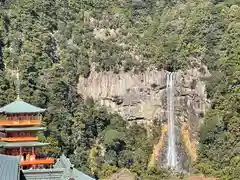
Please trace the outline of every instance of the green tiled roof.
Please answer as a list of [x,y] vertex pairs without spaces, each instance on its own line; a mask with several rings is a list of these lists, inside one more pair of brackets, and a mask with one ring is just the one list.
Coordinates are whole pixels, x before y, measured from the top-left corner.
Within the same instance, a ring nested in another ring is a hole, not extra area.
[[93,178],[85,174],[74,168],[73,169],[69,169],[66,171],[64,173],[61,178],[61,180],[70,180],[68,179],[73,178],[75,180],[94,180]]
[[19,180],[20,178],[20,169],[19,167],[20,157],[16,156],[12,156],[0,155],[0,179],[3,180]]
[[57,159],[57,161],[53,167],[56,168],[65,168],[70,169],[68,168],[72,167],[72,165],[69,159],[63,154]]
[[76,180],[94,180],[93,178],[81,172],[75,168],[73,166],[68,158],[63,154],[62,154],[58,160],[57,158],[57,161],[55,165],[54,166],[55,169],[65,169],[65,170],[61,178],[61,180],[67,180],[71,178],[74,178]]
[[94,180],[94,178],[92,178],[89,176],[81,172],[74,168],[69,159],[63,154],[57,161],[55,165],[54,164],[53,169],[33,169],[23,170],[23,172],[27,180],[34,180],[38,179],[51,180],[68,180],[72,178],[74,178],[74,180]]
[[0,112],[5,113],[40,113],[45,111],[47,109],[44,109],[34,106],[19,99],[18,99],[13,102],[1,108],[0,107]]
[[7,145],[7,142],[0,142],[0,149],[2,146],[3,148],[6,143]]
[[[60,180],[63,174],[64,170],[65,169],[26,169],[28,170],[23,170],[24,176],[26,179],[27,180]],[[67,178],[66,180],[68,180]]]
[[36,127],[22,127],[8,128],[0,128],[0,131],[12,132],[23,131],[37,131],[46,130],[46,127],[40,127],[34,126]]
[[54,168],[52,169],[33,169],[23,170],[24,175],[27,180],[34,180],[38,179],[51,180],[69,180],[70,178],[74,178],[74,180],[96,180],[92,178],[74,168],[73,169],[61,168]]
[[15,142],[13,143],[7,143],[3,144],[4,149],[5,148],[20,147],[30,147],[35,146],[33,147],[42,146],[49,145],[49,143],[34,142]]

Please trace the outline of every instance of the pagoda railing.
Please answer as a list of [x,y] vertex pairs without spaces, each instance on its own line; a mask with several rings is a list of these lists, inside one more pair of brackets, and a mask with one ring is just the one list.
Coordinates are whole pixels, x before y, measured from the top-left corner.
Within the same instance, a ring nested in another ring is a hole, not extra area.
[[30,125],[41,125],[41,121],[39,120],[0,120],[0,126],[23,126],[27,125],[25,126]]
[[54,164],[55,160],[54,158],[47,158],[45,159],[41,159],[29,160],[25,160],[21,161],[21,165],[23,166],[30,165],[39,165],[37,164],[45,165],[49,165]]
[[38,137],[3,137],[5,138],[0,138],[1,141],[14,142],[30,141],[37,141],[38,139]]
[[21,158],[21,164],[22,166],[31,165],[50,165],[54,164],[55,160],[55,158],[48,157],[44,158],[36,158],[36,156],[35,155],[31,155],[29,156],[24,160],[23,161],[23,156],[21,156],[22,160]]

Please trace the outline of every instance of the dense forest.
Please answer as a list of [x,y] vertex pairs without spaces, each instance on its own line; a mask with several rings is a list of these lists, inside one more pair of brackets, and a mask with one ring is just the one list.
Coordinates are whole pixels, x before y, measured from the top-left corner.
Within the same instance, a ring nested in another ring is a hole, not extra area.
[[[146,128],[136,124],[130,125],[117,114],[112,114],[89,98],[85,101],[77,92],[77,82],[80,75],[88,77],[93,63],[97,71],[113,71],[117,73],[121,69],[138,73],[146,70],[146,66],[171,71],[185,68],[193,57],[207,65],[212,75],[211,79],[206,79],[208,95],[212,103],[212,107],[207,113],[200,131],[200,139],[198,151],[198,160],[193,166],[193,172],[216,177],[226,180],[237,180],[240,176],[240,119],[240,59],[240,0],[90,0],[0,0],[0,106],[4,105],[14,100],[16,96],[15,79],[16,69],[20,72],[21,82],[20,93],[22,99],[38,106],[48,108],[48,112],[44,117],[44,123],[48,127],[50,135],[46,137],[40,135],[43,141],[50,141],[53,145],[43,150],[57,157],[62,152],[68,155],[77,168],[91,175],[106,178],[113,173],[124,167],[128,168],[142,178],[147,180],[168,179],[171,175],[168,171],[156,169],[148,169],[148,162],[154,144],[160,133],[161,124],[155,121],[155,127],[152,131],[152,135],[147,137]],[[97,29],[105,29],[104,34],[97,34]]]

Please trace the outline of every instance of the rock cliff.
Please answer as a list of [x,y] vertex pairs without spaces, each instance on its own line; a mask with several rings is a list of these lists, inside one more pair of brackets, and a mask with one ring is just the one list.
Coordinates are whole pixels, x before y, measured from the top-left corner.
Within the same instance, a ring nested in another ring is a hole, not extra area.
[[[168,71],[164,70],[158,71],[153,69],[140,74],[135,74],[132,72],[122,72],[115,74],[112,72],[97,72],[92,70],[88,78],[80,77],[78,85],[78,92],[82,94],[84,98],[91,97],[96,101],[112,110],[117,112],[126,119],[130,121],[136,121],[150,127],[154,119],[160,120],[164,124],[167,120],[167,108],[166,85]],[[194,161],[196,154],[197,133],[199,128],[200,121],[204,117],[204,113],[209,104],[205,90],[205,84],[203,79],[209,76],[210,74],[206,66],[197,60],[193,60],[189,66],[189,67],[184,70],[179,70],[175,72],[175,98],[174,102],[175,106],[175,120],[183,137],[182,140],[183,140],[187,150]]]

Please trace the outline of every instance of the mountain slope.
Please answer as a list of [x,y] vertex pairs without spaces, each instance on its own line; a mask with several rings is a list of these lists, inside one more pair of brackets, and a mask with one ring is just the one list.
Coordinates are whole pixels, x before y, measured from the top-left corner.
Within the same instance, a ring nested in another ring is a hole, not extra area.
[[[239,0],[196,0],[173,0],[169,1],[163,0],[116,1],[110,0],[24,0],[20,1],[12,0],[0,1],[1,8],[0,41],[0,84],[0,106],[10,102],[15,98],[14,74],[17,67],[21,73],[21,97],[25,100],[41,107],[48,107],[48,113],[45,118],[45,122],[51,130],[52,134],[59,144],[75,162],[76,166],[80,167],[92,174],[99,172],[99,176],[105,176],[119,168],[127,166],[147,179],[147,174],[151,177],[155,173],[159,179],[159,172],[150,171],[146,174],[148,161],[155,138],[144,141],[147,132],[138,126],[126,130],[127,126],[121,117],[108,113],[92,103],[92,99],[88,99],[86,107],[81,96],[77,92],[77,85],[80,74],[88,78],[92,66],[97,71],[112,71],[116,73],[122,70],[127,72],[132,70],[136,73],[146,71],[148,67],[155,67],[160,70],[175,71],[186,68],[192,59],[197,59],[207,65],[213,75],[212,79],[208,79],[208,93],[213,105],[206,117],[201,131],[198,161],[195,171],[214,176],[220,176],[224,179],[237,179],[239,175],[239,119],[238,101],[239,61],[239,34],[240,30],[239,19],[240,15]],[[89,157],[95,146],[101,149],[97,153],[102,155]],[[113,133],[113,139],[109,139],[103,135]],[[109,152],[104,154],[103,148]],[[156,129],[156,135],[161,134]],[[106,144],[103,143],[104,136]],[[110,167],[105,164],[110,163]]]

